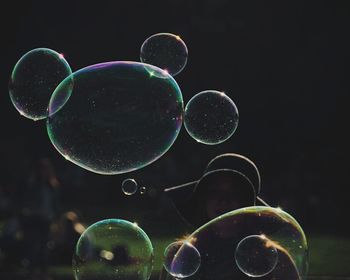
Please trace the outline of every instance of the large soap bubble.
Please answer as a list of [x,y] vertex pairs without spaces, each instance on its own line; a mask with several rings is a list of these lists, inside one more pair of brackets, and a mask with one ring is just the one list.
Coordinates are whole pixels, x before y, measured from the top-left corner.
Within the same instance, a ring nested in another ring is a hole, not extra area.
[[81,236],[77,243],[73,257],[73,271],[76,280],[89,280],[93,279],[106,280],[118,279],[123,280],[127,279],[140,280],[149,280],[153,266],[153,248],[150,240],[146,234],[137,224],[118,219],[106,219],[98,222],[90,226]]
[[[296,220],[282,209],[262,206],[253,206],[235,210],[220,216],[207,223],[196,230],[186,239],[197,248],[201,256],[201,265],[198,272],[188,279],[198,279],[203,280],[216,279],[220,280],[233,279],[251,279],[251,276],[243,272],[237,265],[235,258],[235,252],[237,247],[242,240],[248,236],[265,236],[277,251],[278,256],[276,265],[274,265],[275,255],[270,256],[270,261],[273,266],[271,271],[260,279],[267,280],[303,280],[307,278],[308,262],[308,250],[306,238],[302,229]],[[167,275],[163,275],[162,279],[171,279],[170,273]],[[253,264],[257,267],[257,262]]]
[[200,254],[196,248],[189,242],[185,241],[177,241],[168,245],[164,253],[164,267],[169,274],[179,279],[185,278],[191,276],[196,273],[200,266],[201,258]]
[[39,120],[47,117],[47,108],[52,94],[59,83],[72,73],[71,69],[69,65],[62,55],[53,50],[45,48],[38,48],[30,51],[23,55],[14,67],[9,84],[9,93],[13,104],[20,114],[32,120]]
[[239,116],[237,107],[234,103],[225,93],[214,90],[207,90],[199,93],[192,97],[185,107],[184,121],[185,127],[190,136],[200,143],[211,145],[219,144],[227,140],[233,135],[238,125]]
[[140,53],[140,57],[141,61],[145,63],[150,64],[157,66],[166,71],[173,76],[177,75],[179,73],[183,70],[186,65],[187,61],[188,51],[186,46],[184,42],[179,36],[169,33],[158,33],[151,36],[145,40],[141,47]]
[[[136,170],[153,162],[163,155],[173,144],[180,130],[182,123],[183,105],[182,94],[176,82],[169,74],[157,67],[137,62],[109,62],[90,66],[77,71],[63,81],[56,89],[50,101],[47,128],[50,139],[55,147],[65,158],[86,169],[101,174],[118,174]],[[150,75],[151,72],[158,75]]]

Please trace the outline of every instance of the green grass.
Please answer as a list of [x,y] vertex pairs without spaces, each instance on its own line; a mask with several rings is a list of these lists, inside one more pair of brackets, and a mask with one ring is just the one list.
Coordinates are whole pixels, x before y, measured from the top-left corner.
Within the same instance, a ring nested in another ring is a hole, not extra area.
[[310,266],[309,273],[310,275],[341,276],[350,276],[350,238],[322,235],[311,235],[308,241],[309,245],[310,259]]
[[[324,235],[313,235],[308,238],[310,253],[310,264],[309,275],[313,275],[312,279],[327,279],[325,278],[317,278],[317,276],[350,276],[350,237],[348,238]],[[174,241],[174,237],[160,237],[156,238],[152,238],[154,249],[154,267],[152,275],[154,276],[158,274],[162,267],[163,252],[167,245]],[[50,270],[51,274],[60,277],[68,277],[72,275],[71,267],[52,267]],[[326,278],[331,280],[332,278]]]

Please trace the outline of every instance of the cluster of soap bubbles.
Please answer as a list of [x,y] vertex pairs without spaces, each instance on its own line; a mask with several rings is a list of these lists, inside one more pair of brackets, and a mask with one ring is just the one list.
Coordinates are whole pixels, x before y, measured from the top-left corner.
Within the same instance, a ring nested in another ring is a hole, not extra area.
[[[187,241],[194,246],[201,256],[201,264],[199,270],[191,279],[248,279],[252,277],[267,277],[265,279],[305,279],[307,271],[307,245],[305,236],[300,226],[293,217],[281,210],[272,207],[260,206],[252,206],[235,210],[218,217],[204,225],[191,234]],[[173,262],[180,263],[194,253],[179,250]]]
[[142,194],[146,193],[147,190],[145,186],[143,186],[139,187],[137,182],[136,180],[131,178],[126,178],[128,179],[123,180],[122,185],[122,192],[126,195],[128,196],[133,195],[139,191],[140,194]]
[[[165,189],[165,191],[173,201],[183,218],[198,229],[186,238],[183,248],[194,247],[200,258],[200,262],[193,259],[194,251],[178,249],[175,255],[170,252],[168,258],[172,259],[171,263],[166,265],[165,269],[168,273],[160,279],[182,278],[177,275],[186,275],[187,267],[196,267],[195,273],[187,277],[191,279],[248,279],[252,277],[266,279],[286,279],[297,280],[306,279],[308,268],[308,248],[305,235],[300,225],[291,215],[279,208],[269,206],[260,196],[261,181],[259,172],[253,161],[239,154],[227,153],[213,158],[208,164],[202,177],[198,180],[181,185]],[[190,194],[185,203],[177,198],[184,193]],[[186,267],[182,267],[182,263],[186,263]]]
[[[168,33],[158,33],[146,39],[140,49],[140,61],[113,61],[91,65],[73,72],[62,54],[47,48],[34,49],[22,56],[13,69],[9,84],[9,92],[12,103],[21,115],[33,120],[46,119],[46,127],[50,141],[62,156],[80,167],[96,173],[110,175],[127,173],[144,167],[157,160],[168,151],[175,141],[183,123],[189,135],[198,142],[209,145],[219,144],[229,139],[236,131],[239,119],[238,110],[233,100],[221,90],[204,90],[193,96],[185,106],[180,88],[174,78],[186,67],[188,56],[187,46],[179,36]],[[198,228],[185,239],[170,244],[164,251],[164,279],[248,279],[253,276],[265,279],[303,279],[307,272],[307,243],[302,229],[295,219],[281,209],[271,207],[259,197],[261,185],[260,174],[254,162],[239,154],[223,154],[210,161],[203,176],[199,180],[164,190],[168,194],[186,188],[190,190],[187,206],[183,203],[179,211],[187,221]],[[124,279],[149,280],[153,266],[153,247],[146,233],[135,223],[120,219],[101,220],[92,225],[81,235],[73,255],[73,272],[76,280],[101,279]],[[122,183],[122,192],[128,196],[145,193],[147,188],[138,185],[135,179],[127,178]],[[198,221],[193,220],[195,215],[200,216]]]
[[232,100],[222,92],[214,90],[206,90],[194,96],[187,104],[185,110],[181,91],[173,76],[178,75],[187,65],[188,51],[184,42],[179,36],[168,33],[158,33],[145,40],[141,47],[140,54],[141,62],[129,61],[113,61],[89,66],[73,72],[61,53],[45,48],[34,49],[22,56],[13,69],[9,85],[9,93],[14,106],[25,117],[35,120],[46,119],[47,131],[53,145],[63,157],[81,167],[93,172],[103,174],[120,174],[136,170],[152,163],[165,154],[177,138],[183,121],[190,136],[204,144],[219,144],[231,137],[238,125],[238,110]]

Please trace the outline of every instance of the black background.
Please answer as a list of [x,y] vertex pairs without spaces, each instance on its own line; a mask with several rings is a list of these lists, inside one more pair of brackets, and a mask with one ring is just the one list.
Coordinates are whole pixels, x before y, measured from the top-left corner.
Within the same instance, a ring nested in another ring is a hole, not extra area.
[[[294,215],[308,232],[314,231],[341,234],[348,234],[346,223],[349,218],[348,199],[349,177],[349,78],[349,6],[345,2],[277,1],[273,3],[266,1],[238,1],[222,0],[188,1],[184,0],[170,1],[51,1],[13,1],[1,4],[2,14],[7,16],[1,18],[0,135],[1,181],[9,181],[21,177],[26,167],[33,159],[48,155],[55,163],[65,185],[65,202],[82,211],[83,205],[93,202],[96,209],[122,200],[119,183],[130,175],[137,178],[141,184],[159,189],[199,178],[209,160],[220,153],[235,152],[245,155],[255,161],[262,174],[262,196],[275,206],[279,205]],[[102,176],[83,171],[66,161],[55,151],[46,134],[44,122],[34,122],[21,117],[14,108],[8,95],[7,85],[13,66],[24,53],[36,47],[47,47],[63,53],[73,70],[96,63],[115,60],[139,60],[139,48],[146,37],[159,32],[169,32],[180,35],[189,47],[188,67],[176,77],[186,103],[195,93],[208,89],[224,90],[236,103],[240,113],[239,128],[230,140],[218,146],[206,146],[196,142],[188,136],[184,127],[171,150],[156,163],[133,174],[114,176]],[[78,178],[82,187],[74,187],[70,178]]]

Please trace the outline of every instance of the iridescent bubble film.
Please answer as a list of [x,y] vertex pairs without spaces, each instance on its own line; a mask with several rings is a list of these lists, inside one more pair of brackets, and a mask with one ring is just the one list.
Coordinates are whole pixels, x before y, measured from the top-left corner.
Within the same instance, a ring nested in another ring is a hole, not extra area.
[[76,280],[89,280],[93,279],[106,280],[118,279],[123,280],[127,279],[140,280],[149,280],[153,266],[153,248],[150,240],[147,235],[137,224],[118,219],[109,219],[100,221],[90,226],[81,236],[76,245],[73,260],[73,271]]
[[164,267],[169,274],[179,279],[188,277],[194,275],[200,267],[201,259],[200,253],[198,251],[192,244],[186,241],[178,241],[173,243],[172,243],[165,249],[164,254]]
[[[287,213],[280,209],[276,208],[261,206],[253,206],[235,210],[220,216],[207,223],[192,233],[187,239],[192,244],[196,247],[201,256],[201,265],[196,274],[189,279],[252,279],[238,267],[235,258],[235,251],[240,242],[248,236],[255,235],[265,236],[277,250],[278,256],[277,262],[273,270],[261,278],[265,280],[297,280],[306,279],[308,267],[308,250],[306,238],[302,229],[296,220]],[[163,276],[162,279],[170,279],[169,273],[168,276]]]
[[12,103],[21,115],[33,120],[39,120],[47,117],[47,110],[50,98],[55,89],[60,82],[72,73],[71,69],[69,65],[62,55],[53,50],[45,48],[37,48],[28,52],[22,56],[15,66],[12,72],[9,83],[9,92]]
[[183,40],[177,35],[169,33],[159,33],[153,35],[144,41],[141,47],[140,53],[140,57],[141,61],[145,63],[154,65],[166,71],[171,75],[174,76],[178,74],[183,70],[187,63],[188,51],[186,46]]
[[132,195],[136,193],[138,189],[138,185],[136,181],[133,179],[127,178],[129,179],[125,179],[122,183],[122,190],[125,195]]
[[200,143],[211,145],[219,144],[225,141],[231,137],[237,128],[239,116],[237,107],[234,103],[225,93],[214,90],[208,90],[199,93],[192,97],[185,107],[184,121],[185,127],[190,136]]
[[265,235],[252,235],[246,237],[239,242],[236,248],[235,253],[235,260],[238,267],[242,272],[251,277],[261,277],[266,275],[273,271],[277,264],[278,258],[278,252],[275,246],[273,241],[269,240]]
[[[65,79],[56,89],[50,101],[47,122],[47,130],[51,141],[55,147],[65,158],[86,169],[101,174],[118,174],[132,171],[143,167],[153,162],[159,158],[171,147],[178,135],[182,124],[183,105],[182,94],[176,82],[170,75],[159,68],[141,63],[116,61],[98,64],[81,69]],[[69,98],[64,98],[68,91],[72,91]],[[149,70],[158,74],[151,75]],[[63,99],[66,104],[61,104]]]

